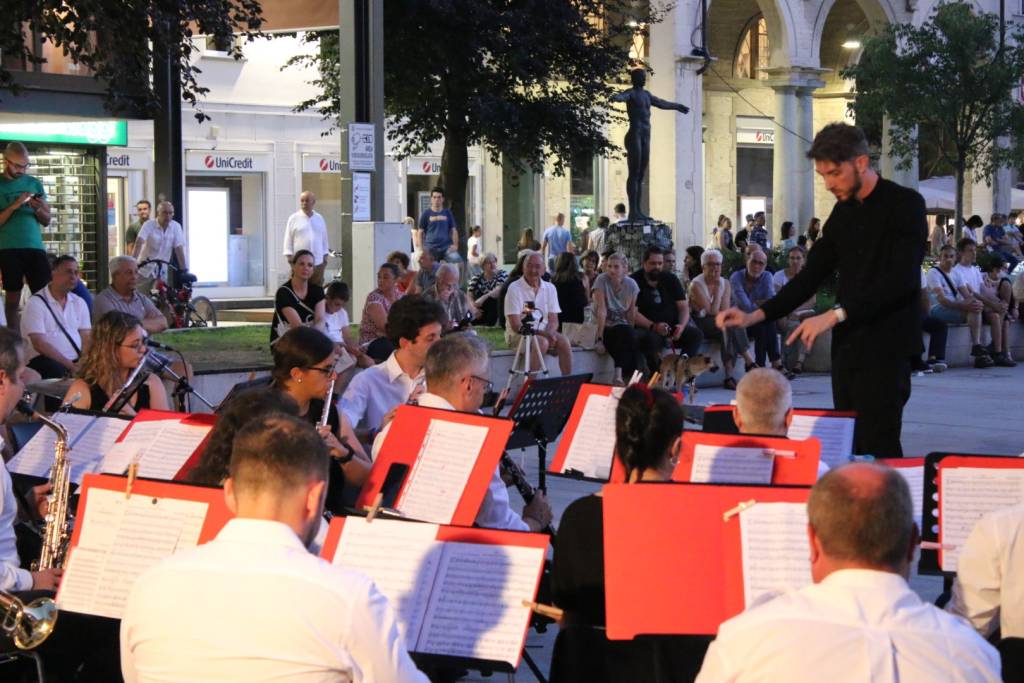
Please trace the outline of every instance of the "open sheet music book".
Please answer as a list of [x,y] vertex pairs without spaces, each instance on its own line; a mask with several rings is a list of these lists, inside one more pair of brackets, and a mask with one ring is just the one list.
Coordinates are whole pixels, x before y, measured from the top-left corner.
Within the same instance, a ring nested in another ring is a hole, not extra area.
[[772,595],[810,585],[812,581],[807,532],[807,512],[805,503],[758,503],[739,512],[745,608],[749,608],[760,600]]
[[155,411],[144,411],[132,423],[114,448],[108,450],[100,466],[101,473],[122,474],[133,461],[139,462],[138,477],[171,481],[195,453],[212,429],[212,423],[209,419],[195,420],[183,413],[163,413]]
[[334,564],[369,575],[396,611],[400,630],[410,652],[506,663],[514,669],[518,664],[530,619],[530,610],[522,605],[523,600],[533,601],[538,587],[548,540],[543,535],[447,527],[430,524],[380,519],[368,522],[363,517],[334,518],[322,555]]
[[615,440],[615,415],[622,388],[615,388],[607,385],[583,384],[579,392],[554,456],[547,470],[552,474],[563,474],[602,481],[607,481],[612,478]]
[[754,435],[711,433],[688,431],[683,433],[677,463],[672,475],[673,481],[712,484],[794,485],[811,486],[817,479],[821,443],[815,438],[799,441],[778,437]]
[[787,433],[788,438],[794,440],[803,440],[816,436],[821,443],[821,461],[833,468],[850,461],[853,445],[855,418],[851,416],[831,415],[826,411],[794,410],[791,423]]
[[978,520],[987,513],[1024,502],[1024,463],[1015,458],[1005,458],[1007,467],[973,467],[969,466],[945,467],[952,459],[943,460],[939,468],[939,540],[941,548],[939,553],[941,569],[946,572],[957,571],[959,553]]
[[875,461],[893,468],[905,479],[910,491],[914,512],[915,519],[919,529],[923,531],[922,524],[922,516],[924,508],[924,493],[925,461],[924,457],[908,458],[880,458]]
[[[71,464],[71,481],[76,484],[80,483],[83,475],[88,472],[97,472],[105,454],[129,425],[127,418],[112,416],[100,416],[78,413],[56,413],[52,418],[68,430],[68,458]],[[7,465],[9,472],[39,477],[47,477],[55,455],[56,434],[44,424]]]

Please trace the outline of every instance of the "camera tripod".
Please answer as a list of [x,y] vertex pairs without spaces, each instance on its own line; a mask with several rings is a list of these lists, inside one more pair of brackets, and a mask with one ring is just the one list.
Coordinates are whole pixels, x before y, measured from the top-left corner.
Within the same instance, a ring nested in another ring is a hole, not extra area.
[[[510,370],[507,382],[503,390],[499,395],[498,411],[505,401],[511,394],[513,384],[517,377],[521,377],[524,381],[529,378],[538,374],[547,375],[548,373],[532,321],[524,321],[519,332],[520,337]],[[535,352],[540,360],[540,367],[536,369],[531,368]]]

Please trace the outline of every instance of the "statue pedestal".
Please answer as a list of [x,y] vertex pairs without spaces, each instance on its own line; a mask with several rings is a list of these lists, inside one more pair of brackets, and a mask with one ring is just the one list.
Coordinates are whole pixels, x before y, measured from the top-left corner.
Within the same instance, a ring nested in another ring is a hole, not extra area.
[[651,246],[657,246],[666,251],[673,250],[672,229],[668,224],[657,220],[648,218],[641,221],[631,221],[626,220],[611,224],[605,231],[605,251],[623,252],[629,260],[630,271],[640,268],[645,250]]

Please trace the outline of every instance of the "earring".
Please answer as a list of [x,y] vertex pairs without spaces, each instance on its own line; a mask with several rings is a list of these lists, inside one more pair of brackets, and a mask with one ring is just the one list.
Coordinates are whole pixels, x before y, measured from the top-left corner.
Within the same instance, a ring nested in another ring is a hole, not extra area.
[[297,378],[297,383],[302,383],[302,378]]

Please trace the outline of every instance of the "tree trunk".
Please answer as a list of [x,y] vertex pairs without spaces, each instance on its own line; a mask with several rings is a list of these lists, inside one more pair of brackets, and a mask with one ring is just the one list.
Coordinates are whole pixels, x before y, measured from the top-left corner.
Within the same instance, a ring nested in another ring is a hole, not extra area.
[[456,222],[458,233],[458,248],[464,264],[466,262],[467,252],[466,246],[468,231],[466,223],[466,194],[468,182],[468,156],[467,139],[463,132],[450,125],[446,133],[442,156],[439,182],[445,193],[449,208]]
[[963,226],[964,204],[963,200],[965,180],[965,169],[963,161],[961,159],[956,165],[956,170],[955,177],[956,181],[954,234],[956,243],[963,237]]

